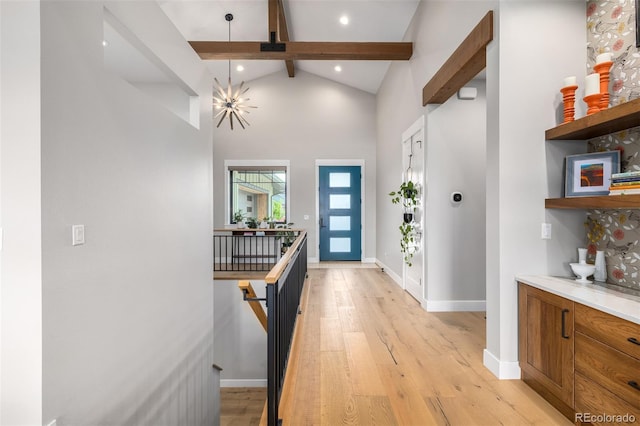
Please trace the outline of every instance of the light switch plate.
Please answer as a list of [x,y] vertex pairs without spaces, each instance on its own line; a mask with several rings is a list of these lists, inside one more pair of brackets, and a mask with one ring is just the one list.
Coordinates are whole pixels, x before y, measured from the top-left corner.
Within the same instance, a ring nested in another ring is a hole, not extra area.
[[74,246],[81,245],[85,244],[85,232],[84,225],[73,225],[72,228],[72,245]]
[[542,223],[541,230],[541,238],[543,239],[547,239],[547,240],[551,239],[552,233],[552,225],[549,223]]

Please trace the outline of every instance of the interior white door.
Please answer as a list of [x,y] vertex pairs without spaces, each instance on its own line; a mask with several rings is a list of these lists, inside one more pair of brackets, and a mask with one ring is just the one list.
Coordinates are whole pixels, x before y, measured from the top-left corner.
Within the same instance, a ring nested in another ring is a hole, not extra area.
[[423,121],[421,118],[403,134],[402,148],[403,156],[404,181],[410,180],[419,185],[421,189],[419,193],[419,203],[414,215],[414,220],[416,223],[416,240],[411,267],[403,262],[403,285],[404,289],[421,303],[426,297],[424,289],[425,251],[426,244],[425,243],[426,231],[424,228],[424,217],[425,207],[424,198],[426,191],[424,165],[425,158],[424,151],[424,134]]

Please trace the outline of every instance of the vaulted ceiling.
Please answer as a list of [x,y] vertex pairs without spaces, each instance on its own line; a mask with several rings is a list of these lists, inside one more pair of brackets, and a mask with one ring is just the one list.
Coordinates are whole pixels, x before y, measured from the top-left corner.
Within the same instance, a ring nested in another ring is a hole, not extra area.
[[[289,40],[297,42],[401,42],[418,5],[419,0],[282,0]],[[231,42],[250,41],[269,42],[269,0],[236,0],[228,1],[206,0],[159,0],[160,6],[187,41],[229,41],[229,25],[225,18],[227,12],[234,15],[230,28]],[[332,60],[294,60],[295,69],[311,73],[372,93],[376,93],[391,61],[381,60]],[[247,81],[276,72],[288,73],[283,60],[265,60],[233,59],[231,63],[231,76],[234,82],[241,80]],[[221,81],[225,81],[228,74],[228,60],[205,60],[206,64]],[[349,23],[345,25],[340,22],[340,17],[348,17]],[[239,64],[245,68],[241,72],[236,69]],[[341,68],[340,72],[336,71],[336,66]]]

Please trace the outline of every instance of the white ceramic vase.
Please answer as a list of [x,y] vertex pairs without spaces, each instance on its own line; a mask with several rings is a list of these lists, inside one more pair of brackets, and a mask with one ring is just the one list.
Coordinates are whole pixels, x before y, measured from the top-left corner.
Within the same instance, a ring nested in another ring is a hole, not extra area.
[[578,263],[584,264],[585,262],[586,264],[587,250],[586,248],[578,248],[578,255],[579,253],[578,259]]
[[607,277],[606,267],[605,260],[604,251],[596,251],[596,256],[595,263],[596,269],[593,276],[594,276],[595,281],[605,282]]

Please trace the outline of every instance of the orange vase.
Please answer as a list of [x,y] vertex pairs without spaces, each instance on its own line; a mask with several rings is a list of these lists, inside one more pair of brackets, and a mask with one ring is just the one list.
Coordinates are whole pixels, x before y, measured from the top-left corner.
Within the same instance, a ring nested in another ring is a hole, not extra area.
[[591,115],[592,114],[600,111],[600,106],[599,108],[601,97],[602,99],[602,94],[598,93],[586,96],[583,98],[584,102],[588,105],[587,115]]
[[612,61],[607,61],[594,65],[594,71],[600,74],[600,88],[601,98],[599,102],[599,107],[601,110],[609,108],[609,87],[610,70],[613,63]]
[[560,90],[563,96],[564,115],[564,119],[563,123],[574,121],[575,113],[575,92],[578,87],[577,85],[573,85],[564,87]]

